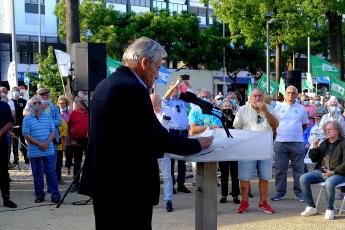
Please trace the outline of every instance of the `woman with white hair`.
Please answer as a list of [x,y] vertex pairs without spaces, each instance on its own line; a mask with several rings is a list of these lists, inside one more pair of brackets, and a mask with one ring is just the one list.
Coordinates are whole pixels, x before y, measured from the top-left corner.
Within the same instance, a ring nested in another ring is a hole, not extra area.
[[345,122],[344,118],[341,113],[341,109],[338,102],[337,98],[333,97],[331,97],[329,101],[327,103],[327,107],[328,113],[323,115],[320,122],[320,127],[322,127],[329,121],[338,121],[339,123],[345,131]]

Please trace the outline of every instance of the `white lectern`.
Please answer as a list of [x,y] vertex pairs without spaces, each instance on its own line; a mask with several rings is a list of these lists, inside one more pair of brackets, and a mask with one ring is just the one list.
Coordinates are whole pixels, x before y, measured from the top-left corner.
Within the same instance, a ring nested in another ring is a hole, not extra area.
[[217,129],[207,130],[199,136],[207,136],[212,135],[215,137],[212,145],[207,149],[193,155],[183,157],[183,156],[172,154],[167,155],[173,159],[197,162],[196,182],[195,209],[195,230],[217,230],[217,162],[220,161],[243,160],[258,160],[271,158],[273,153],[273,141],[271,132],[258,132],[230,129],[230,133],[235,138],[228,138],[224,130],[219,128]]

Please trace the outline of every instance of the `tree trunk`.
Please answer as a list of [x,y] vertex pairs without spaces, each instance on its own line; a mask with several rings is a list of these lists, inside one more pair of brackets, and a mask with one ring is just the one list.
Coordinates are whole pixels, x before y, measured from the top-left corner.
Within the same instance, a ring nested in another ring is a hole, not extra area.
[[328,19],[329,29],[330,51],[330,59],[333,64],[340,70],[340,79],[344,81],[344,66],[343,51],[342,30],[342,15],[338,15],[336,12],[332,12],[328,11],[326,15]]
[[[80,34],[79,13],[79,0],[65,0],[66,24],[66,47],[67,53],[69,53],[70,55],[71,49],[71,45],[74,43],[80,42]],[[65,91],[66,97],[71,101],[75,100],[74,99],[72,92],[71,79],[67,77],[66,86],[66,93]]]
[[66,47],[67,53],[70,53],[72,43],[80,42],[80,35],[79,14],[79,0],[65,0],[66,20]]

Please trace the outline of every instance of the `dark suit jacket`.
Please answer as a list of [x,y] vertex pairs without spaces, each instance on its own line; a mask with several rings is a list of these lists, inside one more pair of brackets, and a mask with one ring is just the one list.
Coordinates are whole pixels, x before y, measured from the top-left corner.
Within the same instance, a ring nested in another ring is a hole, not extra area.
[[[108,78],[99,83],[94,93],[91,104],[91,127],[87,157],[81,182],[80,193],[89,195],[93,197],[97,230],[103,227],[105,222],[116,221],[118,223],[132,217],[137,216],[131,224],[138,224],[138,216],[145,216],[145,207],[151,208],[159,202],[160,183],[157,159],[162,157],[164,152],[169,152],[183,155],[197,153],[202,149],[197,140],[173,136],[159,123],[153,110],[148,90],[137,78],[129,68],[122,66]],[[112,219],[103,218],[104,214],[110,208],[116,208],[121,214],[116,216]],[[125,227],[129,227],[127,221]]]

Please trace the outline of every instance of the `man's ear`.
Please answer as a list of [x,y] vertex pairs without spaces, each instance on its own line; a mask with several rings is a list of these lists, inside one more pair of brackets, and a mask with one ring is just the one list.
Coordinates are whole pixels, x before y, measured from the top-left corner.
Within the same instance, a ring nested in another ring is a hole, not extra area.
[[148,64],[148,59],[149,58],[145,57],[141,60],[140,64],[143,71],[146,71]]

